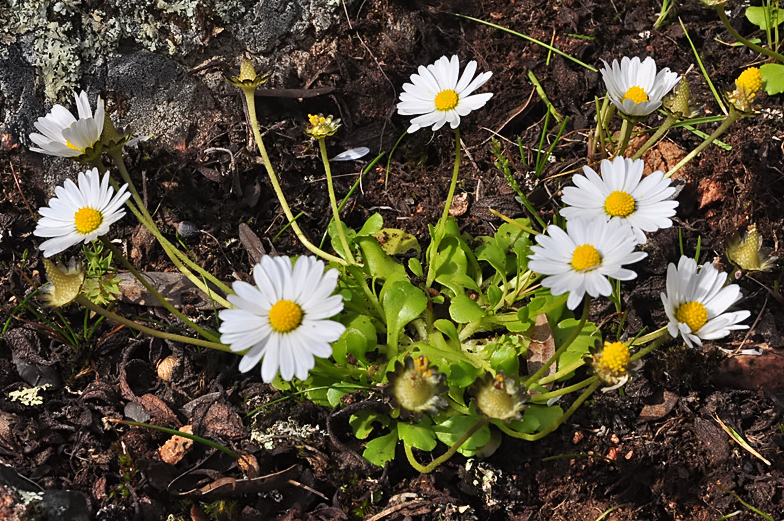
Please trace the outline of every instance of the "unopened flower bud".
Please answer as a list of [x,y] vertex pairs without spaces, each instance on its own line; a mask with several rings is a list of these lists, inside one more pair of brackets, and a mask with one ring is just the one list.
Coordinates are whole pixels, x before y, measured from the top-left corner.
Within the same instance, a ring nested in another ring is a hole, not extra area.
[[690,104],[690,87],[685,75],[676,87],[662,99],[663,107],[672,114],[680,114],[679,119],[686,119],[696,116],[696,111]]
[[470,390],[478,410],[487,417],[507,422],[511,420],[522,420],[522,411],[526,408],[526,403],[530,398],[526,391],[524,386],[515,386],[513,377],[507,378],[503,371],[499,371],[495,376],[488,373],[477,379]]
[[58,308],[72,302],[80,293],[85,280],[86,274],[81,264],[75,258],[71,258],[67,267],[60,263],[56,264],[47,258],[43,260],[47,278],[50,284],[45,285],[40,288],[40,298],[45,306],[53,308]]
[[428,358],[423,355],[415,359],[408,355],[403,363],[396,361],[394,372],[387,372],[387,378],[389,383],[383,392],[390,400],[394,408],[399,408],[404,416],[420,417],[424,412],[432,415],[437,414],[439,408],[445,408],[449,405],[442,396],[448,389],[444,381],[447,375],[437,372],[438,367],[430,365]]
[[734,234],[725,239],[725,249],[729,261],[741,271],[766,271],[772,268],[775,264],[777,257],[771,257],[772,248],[767,248],[762,246],[762,239],[755,225],[751,224],[747,229],[746,234],[741,234],[740,230],[736,230]]
[[600,352],[592,354],[591,363],[594,374],[604,383],[608,386],[602,390],[608,391],[619,387],[627,382],[633,370],[630,366],[630,353],[628,345],[622,342],[605,342],[603,348]]
[[762,88],[762,75],[758,68],[754,67],[750,67],[743,71],[735,81],[734,88],[727,89],[725,96],[728,102],[732,105],[739,111],[743,113],[750,113],[754,112],[753,102],[757,92]]
[[128,128],[118,130],[115,126],[109,114],[110,113],[104,113],[104,124],[100,142],[106,147],[110,149],[118,147],[121,147],[131,139],[132,131]]
[[304,132],[312,138],[317,139],[328,137],[334,135],[341,126],[340,119],[333,120],[332,116],[325,117],[319,114],[318,116],[310,114],[309,117],[309,123]]
[[714,7],[718,5],[722,5],[726,3],[728,1],[726,0],[701,0],[703,4],[709,7]]
[[238,76],[224,78],[234,86],[244,90],[252,92],[261,84],[265,83],[271,75],[270,73],[258,75],[251,60],[244,58],[240,65],[240,73]]

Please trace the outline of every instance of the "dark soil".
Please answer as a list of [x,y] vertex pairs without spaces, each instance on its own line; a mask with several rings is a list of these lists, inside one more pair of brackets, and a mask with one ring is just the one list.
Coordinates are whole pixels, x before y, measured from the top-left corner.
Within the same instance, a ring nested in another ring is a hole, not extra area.
[[[784,311],[769,289],[782,277],[778,269],[739,280],[754,327],[722,342],[722,347],[762,348],[766,354],[755,361],[729,360],[712,345],[693,351],[674,345],[648,357],[639,375],[623,392],[598,393],[555,433],[534,444],[506,438],[496,453],[484,461],[457,456],[430,475],[417,475],[402,453],[384,470],[363,462],[344,417],[295,398],[278,402],[249,419],[248,412],[283,396],[261,382],[258,372],[238,373],[238,357],[135,337],[107,322],[77,346],[66,345],[32,314],[15,315],[0,347],[0,460],[43,487],[83,492],[91,514],[102,520],[203,519],[352,519],[673,520],[757,519],[755,508],[774,519],[784,519],[784,386],[781,382]],[[572,172],[586,164],[586,139],[595,117],[594,97],[605,95],[600,76],[525,40],[449,14],[455,12],[488,20],[549,43],[591,65],[639,54],[682,74],[696,61],[677,17],[681,18],[714,84],[731,81],[757,57],[744,48],[724,45],[730,38],[714,13],[695,0],[678,3],[663,29],[652,30],[660,5],[654,0],[623,2],[500,0],[441,2],[437,0],[373,0],[363,3],[339,29],[337,57],[320,65],[307,88],[334,87],[332,94],[298,101],[258,97],[259,115],[273,163],[303,229],[318,244],[330,217],[318,149],[306,148],[300,125],[308,113],[335,114],[345,125],[329,148],[332,154],[357,145],[387,152],[409,123],[395,113],[396,96],[417,66],[454,53],[494,73],[486,88],[495,95],[485,108],[465,118],[460,130],[466,147],[458,190],[469,194],[470,208],[458,221],[471,234],[489,234],[500,222],[487,211],[490,206],[514,217],[525,213],[493,163],[489,139],[499,134],[521,185],[527,187],[543,216],[554,213],[553,197]],[[249,140],[238,96],[235,110],[215,126],[209,146],[232,149],[237,164],[232,174],[228,156],[190,148],[162,151],[153,145],[131,155],[129,166],[162,227],[172,236],[185,220],[203,231],[183,240],[200,263],[222,279],[247,278],[252,264],[238,236],[238,223],[248,223],[268,252],[305,253],[289,229],[280,233],[286,222]],[[687,255],[701,245],[701,261],[725,265],[723,237],[753,222],[778,253],[783,211],[781,119],[760,115],[739,121],[721,138],[732,150],[710,147],[683,173],[677,227],[657,233],[646,247],[650,257],[638,268],[639,278],[626,286],[629,331],[665,324],[659,300],[667,264],[680,256],[679,232]],[[382,166],[370,171],[345,208],[345,220],[354,228],[378,210],[388,226],[402,228],[422,238],[441,214],[452,166],[453,133],[422,130],[406,138],[393,156],[388,184]],[[3,148],[0,204],[2,303],[9,313],[44,272],[32,219],[14,182],[13,169],[33,210],[46,203],[39,160],[24,150]],[[185,425],[259,462],[245,474],[271,477],[232,484],[236,491],[200,489],[243,477],[237,464],[198,444],[176,466],[163,463],[157,453],[168,434],[102,422],[103,418],[135,418],[175,428]],[[535,157],[546,109],[526,77],[532,70],[557,110],[571,119],[541,179],[535,180],[518,156],[516,138]],[[165,256],[144,234],[129,225],[112,229],[140,270],[171,270]],[[43,404],[29,407],[8,399],[8,392],[29,386],[32,370],[63,382],[42,393]],[[721,113],[698,69],[686,75],[705,116]],[[336,191],[347,194],[361,166],[335,162]],[[771,465],[766,464],[731,441],[717,423],[717,417],[740,433]],[[124,315],[174,323],[155,308],[119,304]],[[671,130],[667,141],[688,152],[701,141],[691,131]],[[171,354],[179,359],[168,382],[156,374],[156,365]],[[596,307],[590,318],[609,330],[614,320],[610,307]],[[191,303],[184,309],[209,327],[216,328],[212,314]],[[731,20],[743,35],[753,32],[739,8],[732,7]],[[71,308],[63,313],[80,335],[84,313]],[[762,109],[780,109],[780,98],[758,99]],[[251,442],[250,432],[270,434]],[[379,398],[357,395],[348,402]]]

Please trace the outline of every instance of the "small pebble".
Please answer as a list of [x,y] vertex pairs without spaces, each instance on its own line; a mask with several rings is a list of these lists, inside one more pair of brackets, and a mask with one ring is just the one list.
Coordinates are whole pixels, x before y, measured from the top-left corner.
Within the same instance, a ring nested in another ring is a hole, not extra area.
[[194,223],[189,221],[181,221],[177,226],[177,231],[182,237],[189,238],[193,237],[199,234],[200,230],[198,226]]

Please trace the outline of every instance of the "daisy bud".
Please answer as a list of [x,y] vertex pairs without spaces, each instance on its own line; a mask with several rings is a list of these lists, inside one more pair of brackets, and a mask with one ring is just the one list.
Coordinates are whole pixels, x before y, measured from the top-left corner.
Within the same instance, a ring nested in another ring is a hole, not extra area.
[[415,359],[408,355],[402,363],[396,360],[394,372],[387,372],[388,385],[384,390],[384,394],[389,398],[394,408],[399,408],[404,416],[420,417],[424,413],[434,415],[441,409],[445,408],[449,405],[442,396],[448,389],[444,381],[447,375],[437,372],[438,368],[430,364],[428,358],[423,355]]
[[52,308],[58,308],[72,302],[80,293],[85,280],[86,274],[81,264],[75,258],[71,258],[67,267],[60,263],[56,264],[49,259],[45,258],[43,262],[49,284],[45,285],[40,288],[40,298],[45,306]]
[[118,130],[115,126],[109,114],[105,112],[103,130],[101,137],[101,143],[109,149],[121,147],[127,143],[131,139],[132,133],[129,127],[127,128]]
[[701,0],[703,4],[709,7],[714,7],[716,6],[725,4],[728,0]]
[[604,383],[609,387],[603,389],[607,391],[615,389],[625,384],[628,380],[633,369],[630,366],[630,352],[628,346],[622,342],[605,342],[603,349],[599,352],[593,354],[590,360],[594,374]]
[[743,71],[735,81],[735,85],[733,90],[727,89],[725,93],[726,100],[739,111],[743,113],[752,113],[754,110],[753,101],[756,97],[756,93],[762,88],[762,75],[758,68],[754,67],[750,67]]
[[232,77],[226,76],[225,79],[234,86],[243,90],[253,92],[260,85],[266,82],[272,74],[269,73],[257,75],[255,68],[251,60],[244,58],[241,63],[240,68],[240,75]]
[[746,233],[742,235],[739,229],[735,233],[725,239],[725,249],[729,261],[741,271],[768,271],[774,266],[777,258],[771,256],[772,248],[767,248],[762,246],[762,239],[755,225],[751,224],[747,229]]
[[305,133],[313,139],[320,139],[332,136],[336,133],[341,126],[340,118],[333,120],[332,116],[325,117],[319,114],[318,116],[310,114],[309,116],[309,124],[305,129]]
[[477,379],[469,391],[472,395],[475,404],[480,412],[489,418],[508,422],[512,420],[522,421],[522,412],[526,407],[526,403],[530,398],[526,391],[524,386],[514,386],[514,378],[507,378],[502,370],[494,376],[488,373]]
[[696,116],[696,110],[690,104],[690,87],[686,78],[682,77],[681,81],[673,90],[663,98],[663,105],[664,109],[673,114],[681,114],[680,119],[690,118]]

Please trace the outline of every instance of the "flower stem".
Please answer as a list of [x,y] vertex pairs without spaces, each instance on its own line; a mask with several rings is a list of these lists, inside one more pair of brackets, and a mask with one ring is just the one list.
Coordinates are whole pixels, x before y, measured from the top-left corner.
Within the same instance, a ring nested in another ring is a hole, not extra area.
[[581,389],[595,382],[595,377],[590,377],[576,384],[559,389],[550,392],[532,396],[531,403],[541,403],[546,402],[553,398],[571,393]]
[[530,441],[536,441],[541,439],[555,430],[569,418],[602,383],[598,378],[594,376],[585,381],[592,381],[591,385],[575,401],[569,409],[564,414],[542,431],[535,434],[529,434],[517,432],[502,424],[497,424],[500,430],[506,434],[513,437]]
[[621,143],[619,148],[615,156],[622,157],[626,149],[631,136],[632,130],[633,125],[628,118],[624,117],[620,133],[621,135]]
[[669,332],[665,330],[665,333],[656,340],[646,347],[636,353],[629,358],[631,362],[635,361],[641,358],[659,347],[663,344],[671,339]]
[[459,439],[442,455],[434,460],[429,464],[425,466],[418,463],[414,457],[412,449],[408,444],[404,442],[404,446],[407,458],[413,468],[423,474],[429,473],[443,463],[449,460],[466,441],[489,422],[489,418],[482,417]]
[[310,251],[316,255],[326,260],[345,266],[348,262],[338,257],[330,254],[322,250],[313,244],[307,239],[297,223],[289,206],[277,178],[263,142],[258,125],[255,106],[255,97],[254,92],[249,89],[243,89],[248,110],[248,116],[250,125],[260,153],[275,193],[290,224],[300,242]]
[[188,337],[181,335],[163,332],[149,328],[105,309],[93,303],[83,295],[76,296],[75,302],[90,310],[107,318],[149,335],[168,340],[196,345],[230,353],[232,352],[229,346],[219,343],[201,339]]
[[339,214],[339,210],[335,194],[330,166],[326,148],[325,139],[324,137],[318,139],[321,156],[325,169],[329,196],[334,218],[338,233],[344,252],[346,258],[350,264],[357,264],[348,243]]
[[755,44],[741,36],[730,23],[724,10],[723,4],[716,4],[715,8],[720,19],[732,36],[739,42],[745,46],[757,52],[773,58],[778,61],[784,63],[784,56],[773,51]]
[[696,148],[693,150],[677,164],[666,173],[664,178],[669,178],[700,153],[730,127],[735,121],[741,117],[742,113],[735,108],[731,103],[729,107],[730,111],[720,126]]
[[214,342],[219,342],[219,336],[213,333],[206,331],[194,323],[186,316],[171,305],[147,280],[128,260],[117,247],[108,240],[105,236],[101,236],[100,238],[105,246],[112,251],[113,254],[134,276],[155,298],[161,302],[166,309],[203,337]]
[[678,121],[678,117],[672,114],[668,114],[667,118],[657,130],[631,158],[634,160],[641,158],[644,153],[650,148],[668,131],[670,127]]
[[534,374],[526,381],[532,384],[537,382],[545,373],[549,368],[574,341],[582,331],[584,325],[587,320],[590,307],[590,298],[585,298],[584,301],[583,312],[581,318],[573,332],[546,363]]

